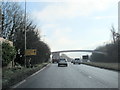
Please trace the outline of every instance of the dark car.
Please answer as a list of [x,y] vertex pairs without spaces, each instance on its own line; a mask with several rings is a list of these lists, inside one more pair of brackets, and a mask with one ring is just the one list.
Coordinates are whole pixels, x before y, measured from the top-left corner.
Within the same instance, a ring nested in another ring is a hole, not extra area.
[[73,61],[75,60],[71,60],[71,63],[75,62]]

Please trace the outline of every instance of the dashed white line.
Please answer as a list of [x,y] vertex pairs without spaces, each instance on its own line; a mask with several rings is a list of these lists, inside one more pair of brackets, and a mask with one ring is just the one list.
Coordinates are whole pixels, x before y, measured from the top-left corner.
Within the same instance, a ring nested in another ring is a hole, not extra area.
[[88,76],[88,78],[93,78],[90,76]]

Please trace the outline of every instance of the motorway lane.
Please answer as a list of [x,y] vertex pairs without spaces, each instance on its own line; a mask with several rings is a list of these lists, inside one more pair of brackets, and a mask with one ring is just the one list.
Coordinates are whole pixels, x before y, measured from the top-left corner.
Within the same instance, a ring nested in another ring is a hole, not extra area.
[[118,72],[109,70],[102,69],[94,67],[81,64],[82,65],[74,65],[70,63],[68,67],[58,67],[57,64],[51,64],[48,66],[43,70],[37,74],[24,80],[25,81],[16,88],[118,88]]

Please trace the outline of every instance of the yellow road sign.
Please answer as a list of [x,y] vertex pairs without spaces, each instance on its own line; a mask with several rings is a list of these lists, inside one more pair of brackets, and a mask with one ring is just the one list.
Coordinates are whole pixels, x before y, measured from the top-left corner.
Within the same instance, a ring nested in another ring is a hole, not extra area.
[[31,55],[36,55],[37,54],[37,50],[35,49],[27,49],[26,48],[25,53],[26,56]]

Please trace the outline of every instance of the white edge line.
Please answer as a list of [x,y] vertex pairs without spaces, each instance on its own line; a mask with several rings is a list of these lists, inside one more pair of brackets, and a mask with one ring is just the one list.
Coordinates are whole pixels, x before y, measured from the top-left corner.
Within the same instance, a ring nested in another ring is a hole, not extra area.
[[16,88],[17,87],[23,83],[27,81],[25,80],[24,80],[20,82],[16,85],[11,88]]
[[26,82],[26,79],[30,78],[37,74],[43,70],[49,65],[51,64],[49,64],[47,65],[38,71],[34,73],[22,81],[17,84],[13,86],[12,87],[12,88],[16,88],[25,82]]
[[43,70],[49,65],[51,64],[49,64],[47,65],[38,71],[34,73],[28,77],[26,79],[31,77],[37,74]]

